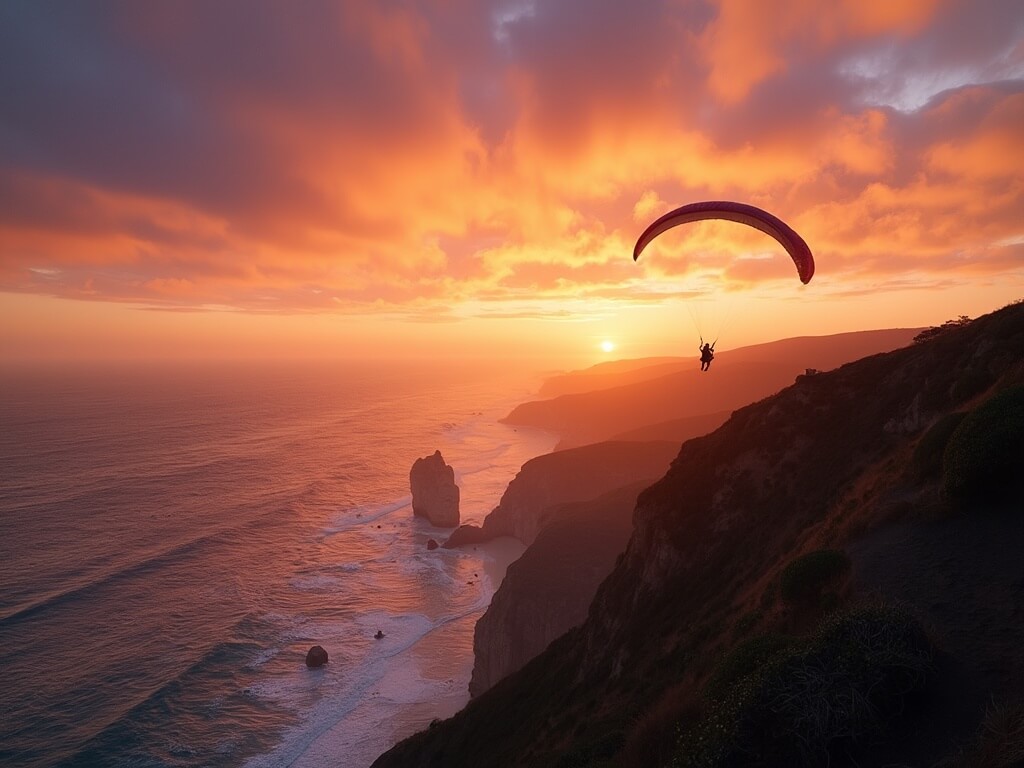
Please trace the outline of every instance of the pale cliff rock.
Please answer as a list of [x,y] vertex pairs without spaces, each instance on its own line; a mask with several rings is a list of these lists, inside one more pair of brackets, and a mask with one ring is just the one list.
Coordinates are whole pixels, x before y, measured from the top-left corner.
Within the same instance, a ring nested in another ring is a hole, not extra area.
[[549,511],[550,521],[519,559],[510,566],[488,609],[477,622],[474,635],[474,667],[469,689],[472,696],[477,696],[542,652],[551,641],[583,622],[599,584],[611,572],[617,556],[624,550],[632,530],[631,519],[637,496],[647,484],[636,483],[619,489],[596,500],[561,506]]
[[460,496],[459,487],[455,484],[453,468],[446,464],[439,450],[430,456],[418,459],[414,462],[410,472],[410,485],[414,515],[426,517],[432,525],[439,527],[458,527],[460,520],[459,504]]

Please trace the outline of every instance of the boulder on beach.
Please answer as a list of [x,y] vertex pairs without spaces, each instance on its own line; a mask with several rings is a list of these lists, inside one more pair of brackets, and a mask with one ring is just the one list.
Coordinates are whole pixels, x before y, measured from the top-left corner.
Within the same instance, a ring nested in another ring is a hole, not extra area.
[[414,515],[426,517],[433,526],[448,528],[458,527],[460,521],[459,504],[460,492],[455,482],[453,468],[445,463],[438,449],[432,456],[418,459],[413,463],[410,473],[410,485]]
[[427,550],[433,550],[438,548],[438,543],[435,539],[431,538],[427,541]]
[[310,648],[306,656],[305,662],[307,667],[314,668],[322,666],[328,662],[328,655],[326,651],[322,646],[317,645]]

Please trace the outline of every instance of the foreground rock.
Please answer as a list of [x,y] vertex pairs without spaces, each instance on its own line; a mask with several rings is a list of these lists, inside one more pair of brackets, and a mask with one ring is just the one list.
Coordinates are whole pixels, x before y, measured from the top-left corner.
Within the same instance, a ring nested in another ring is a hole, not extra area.
[[667,441],[638,442],[610,441],[543,455],[528,461],[510,483],[497,506],[486,518],[482,527],[462,526],[443,545],[449,548],[463,546],[503,536],[512,536],[529,545],[550,519],[550,511],[558,505],[592,500],[623,486],[636,482],[651,482],[663,476],[679,449],[679,443]]
[[414,515],[427,518],[431,524],[437,527],[458,527],[460,520],[459,504],[460,496],[459,488],[455,483],[453,468],[445,463],[439,449],[433,455],[415,460],[410,472],[410,485]]
[[631,519],[637,496],[647,484],[637,483],[617,490],[596,500],[563,506],[549,512],[553,522],[543,529],[519,559],[511,564],[488,609],[477,622],[474,635],[474,668],[469,688],[471,696],[477,696],[542,652],[553,640],[584,621],[587,611],[600,583],[611,571],[617,557],[625,548],[632,530]]
[[316,645],[311,648],[307,653],[305,661],[307,667],[313,668],[317,668],[322,666],[328,662],[328,654],[322,646]]

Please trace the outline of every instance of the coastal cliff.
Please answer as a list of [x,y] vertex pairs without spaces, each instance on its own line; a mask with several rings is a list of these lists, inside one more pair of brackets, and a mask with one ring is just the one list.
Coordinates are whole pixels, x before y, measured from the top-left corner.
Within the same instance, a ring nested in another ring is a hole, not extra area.
[[481,694],[507,675],[517,670],[545,649],[549,643],[583,621],[597,588],[611,570],[617,557],[624,550],[632,531],[632,513],[638,493],[650,483],[640,482],[618,489],[598,499],[559,507],[546,516],[552,521],[543,528],[518,561],[511,564],[488,609],[477,622],[474,635],[474,667],[469,689],[472,696]]
[[[1006,588],[1000,601],[975,600],[968,615],[944,599],[950,583],[974,586],[975,595],[996,584],[1024,584],[1024,567],[1014,555],[1024,543],[1020,415],[1024,376],[1024,305],[1017,304],[919,343],[798,380],[780,393],[736,411],[718,431],[685,443],[665,476],[640,494],[634,514],[634,531],[625,551],[597,592],[584,623],[556,639],[540,655],[472,701],[464,710],[395,746],[373,765],[388,766],[734,765],[741,752],[784,761],[766,764],[811,765],[847,760],[925,765],[976,749],[990,731],[981,723],[992,712],[1024,712],[1024,651],[1009,641],[1024,609],[1020,589]],[[797,706],[824,703],[849,717],[823,677],[811,697],[805,684],[811,670],[828,670],[866,701],[875,718],[852,730],[837,720],[811,734]],[[972,530],[973,537],[944,533],[950,552],[921,552],[908,545],[939,526]],[[842,565],[811,591],[812,603],[792,598],[792,579],[810,579],[820,561]],[[923,566],[915,570],[883,554],[910,550]],[[953,557],[969,538],[977,549],[974,557]],[[993,466],[1000,470],[993,483],[975,481]],[[894,609],[889,600],[912,600]]]
[[610,441],[543,455],[527,461],[508,486],[498,505],[485,519],[482,527],[466,525],[455,531],[443,546],[450,548],[502,536],[513,536],[529,546],[546,523],[551,510],[561,504],[586,501],[597,498],[624,485],[640,481],[652,482],[663,475],[679,448],[679,443],[667,441],[637,442]]

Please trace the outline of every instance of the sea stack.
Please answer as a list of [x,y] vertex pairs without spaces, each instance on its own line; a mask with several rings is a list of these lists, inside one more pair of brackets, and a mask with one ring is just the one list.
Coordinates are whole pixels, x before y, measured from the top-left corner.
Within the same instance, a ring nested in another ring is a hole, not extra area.
[[460,520],[459,506],[460,492],[454,480],[454,469],[446,464],[438,449],[433,455],[418,459],[414,462],[410,472],[410,485],[414,515],[425,517],[436,527],[451,528],[459,526]]

